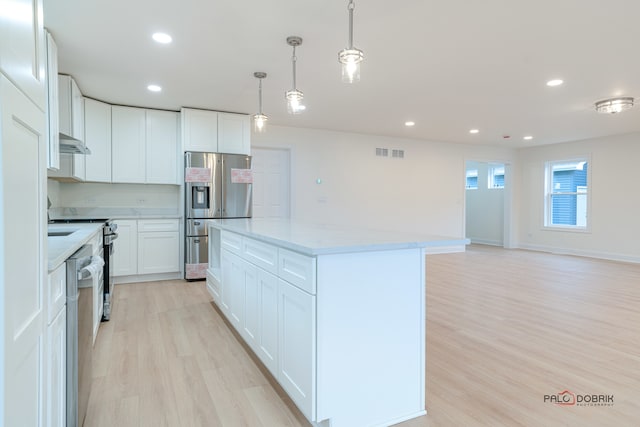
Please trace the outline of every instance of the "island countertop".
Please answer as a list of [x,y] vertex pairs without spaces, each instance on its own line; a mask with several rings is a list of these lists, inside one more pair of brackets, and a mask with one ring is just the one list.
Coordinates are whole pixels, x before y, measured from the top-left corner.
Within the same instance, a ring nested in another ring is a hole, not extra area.
[[430,252],[452,252],[451,248],[457,248],[460,252],[469,243],[468,239],[416,233],[378,230],[332,225],[299,222],[283,219],[225,219],[208,221],[209,226],[219,229],[236,233],[311,256],[332,254],[419,248],[426,248]]

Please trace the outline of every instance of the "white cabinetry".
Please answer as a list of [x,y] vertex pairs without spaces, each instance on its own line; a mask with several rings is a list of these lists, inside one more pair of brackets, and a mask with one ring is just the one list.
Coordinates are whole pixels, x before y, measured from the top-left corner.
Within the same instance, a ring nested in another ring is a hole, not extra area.
[[138,220],[138,263],[137,274],[143,274],[166,273],[179,271],[180,267],[179,262],[179,250],[180,246],[178,226],[178,220],[173,220]]
[[180,272],[180,252],[179,219],[146,219],[144,220],[118,220],[114,222],[118,225],[118,238],[114,243],[114,276],[128,276]]
[[177,184],[178,166],[178,113],[167,111],[148,110],[132,107],[112,106],[112,182],[131,183]]
[[[316,296],[309,292],[316,289],[315,277],[316,259],[312,258],[233,233],[222,230],[220,240],[220,253],[221,279],[219,284],[211,274],[207,274],[208,288],[217,304],[230,322],[309,419],[315,418],[315,380],[316,364],[315,353],[316,331]],[[284,281],[283,277],[291,278],[303,286]],[[214,248],[209,253],[217,253]]]
[[145,110],[138,108],[118,106],[112,106],[112,179],[114,183],[145,183],[145,163],[146,149],[145,145],[146,133],[146,123]]
[[86,157],[86,181],[97,182],[111,182],[111,162],[112,158],[111,151],[111,105],[106,103],[87,98],[85,98],[85,144],[91,151],[91,155]]
[[[84,99],[75,81],[71,76],[65,75],[58,75],[58,102],[59,132],[60,138],[69,137],[80,141],[84,141]],[[86,176],[85,161],[87,157],[83,154],[60,154],[59,171],[49,170],[49,177],[75,181],[84,181]]]
[[316,340],[315,327],[315,302],[316,297],[285,281],[280,278],[278,288],[279,361],[278,368],[278,380],[303,413],[310,419],[314,419],[315,401],[315,344]]
[[178,113],[170,111],[150,110],[146,110],[146,183],[163,184],[178,184]]
[[[103,297],[104,289],[104,275],[102,271],[96,276],[91,278],[93,285],[93,345],[95,342],[102,318],[104,309],[104,295]],[[103,234],[101,229],[90,241],[92,248],[92,255],[103,257]]]
[[60,165],[59,140],[59,127],[58,82],[58,71],[57,46],[51,34],[46,31],[47,50],[46,48],[47,58],[47,74],[46,78],[47,94],[47,140],[48,144],[47,167],[53,169],[59,169]]
[[242,114],[225,113],[214,111],[182,108],[182,131],[183,151],[213,152],[241,154],[250,154],[250,116]]
[[0,329],[2,333],[3,362],[0,366],[0,376],[3,380],[2,407],[0,424],[10,426],[38,426],[45,417],[45,389],[46,367],[44,360],[46,317],[44,304],[47,278],[46,265],[46,158],[44,69],[41,76],[39,55],[44,53],[44,44],[33,40],[43,33],[41,18],[41,2],[20,0],[10,5],[16,10],[25,10],[19,14],[27,19],[12,19],[10,14],[4,14],[6,2],[2,3],[0,17],[0,63],[4,72],[21,86],[17,87],[0,73],[0,236],[0,253],[2,269],[0,276]]
[[46,413],[46,427],[64,427],[66,416],[66,264],[63,264],[49,274],[47,298],[47,340],[46,347],[47,363],[46,394],[47,398]]
[[46,65],[45,50],[45,39],[43,23],[43,0],[13,0],[0,3],[0,57],[0,69],[40,110],[45,111],[46,105],[45,71]]
[[114,257],[113,261],[114,265],[114,276],[124,276],[137,274],[137,220],[118,220],[114,221],[117,225],[118,238],[114,242]]

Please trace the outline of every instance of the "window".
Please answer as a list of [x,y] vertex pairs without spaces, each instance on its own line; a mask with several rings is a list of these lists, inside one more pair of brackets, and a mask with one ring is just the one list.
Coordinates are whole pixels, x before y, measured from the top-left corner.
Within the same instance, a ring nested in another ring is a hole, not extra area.
[[501,165],[495,164],[494,165],[490,164],[488,170],[488,189],[504,189],[504,179],[505,169],[504,165],[500,164]]
[[547,162],[546,167],[545,226],[579,229],[587,229],[588,205],[588,160],[585,158],[576,160]]
[[467,169],[466,172],[466,189],[477,189],[478,187],[478,170],[476,169]]

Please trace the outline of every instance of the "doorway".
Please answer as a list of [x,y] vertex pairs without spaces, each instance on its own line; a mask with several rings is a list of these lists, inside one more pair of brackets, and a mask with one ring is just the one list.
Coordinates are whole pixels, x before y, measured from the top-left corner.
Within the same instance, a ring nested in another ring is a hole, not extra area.
[[510,196],[509,181],[508,177],[509,165],[499,162],[465,161],[465,237],[469,239],[474,243],[505,247],[508,247],[510,211],[508,209],[508,201]]
[[253,218],[290,218],[290,149],[252,148],[252,167],[254,175],[253,194]]

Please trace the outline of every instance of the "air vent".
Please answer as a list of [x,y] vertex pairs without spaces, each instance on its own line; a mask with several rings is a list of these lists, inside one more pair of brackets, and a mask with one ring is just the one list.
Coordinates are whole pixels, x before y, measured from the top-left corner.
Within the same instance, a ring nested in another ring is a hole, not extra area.
[[404,158],[404,150],[394,149],[392,151],[392,157],[395,158]]
[[388,149],[386,148],[376,148],[376,156],[387,157],[388,157]]

